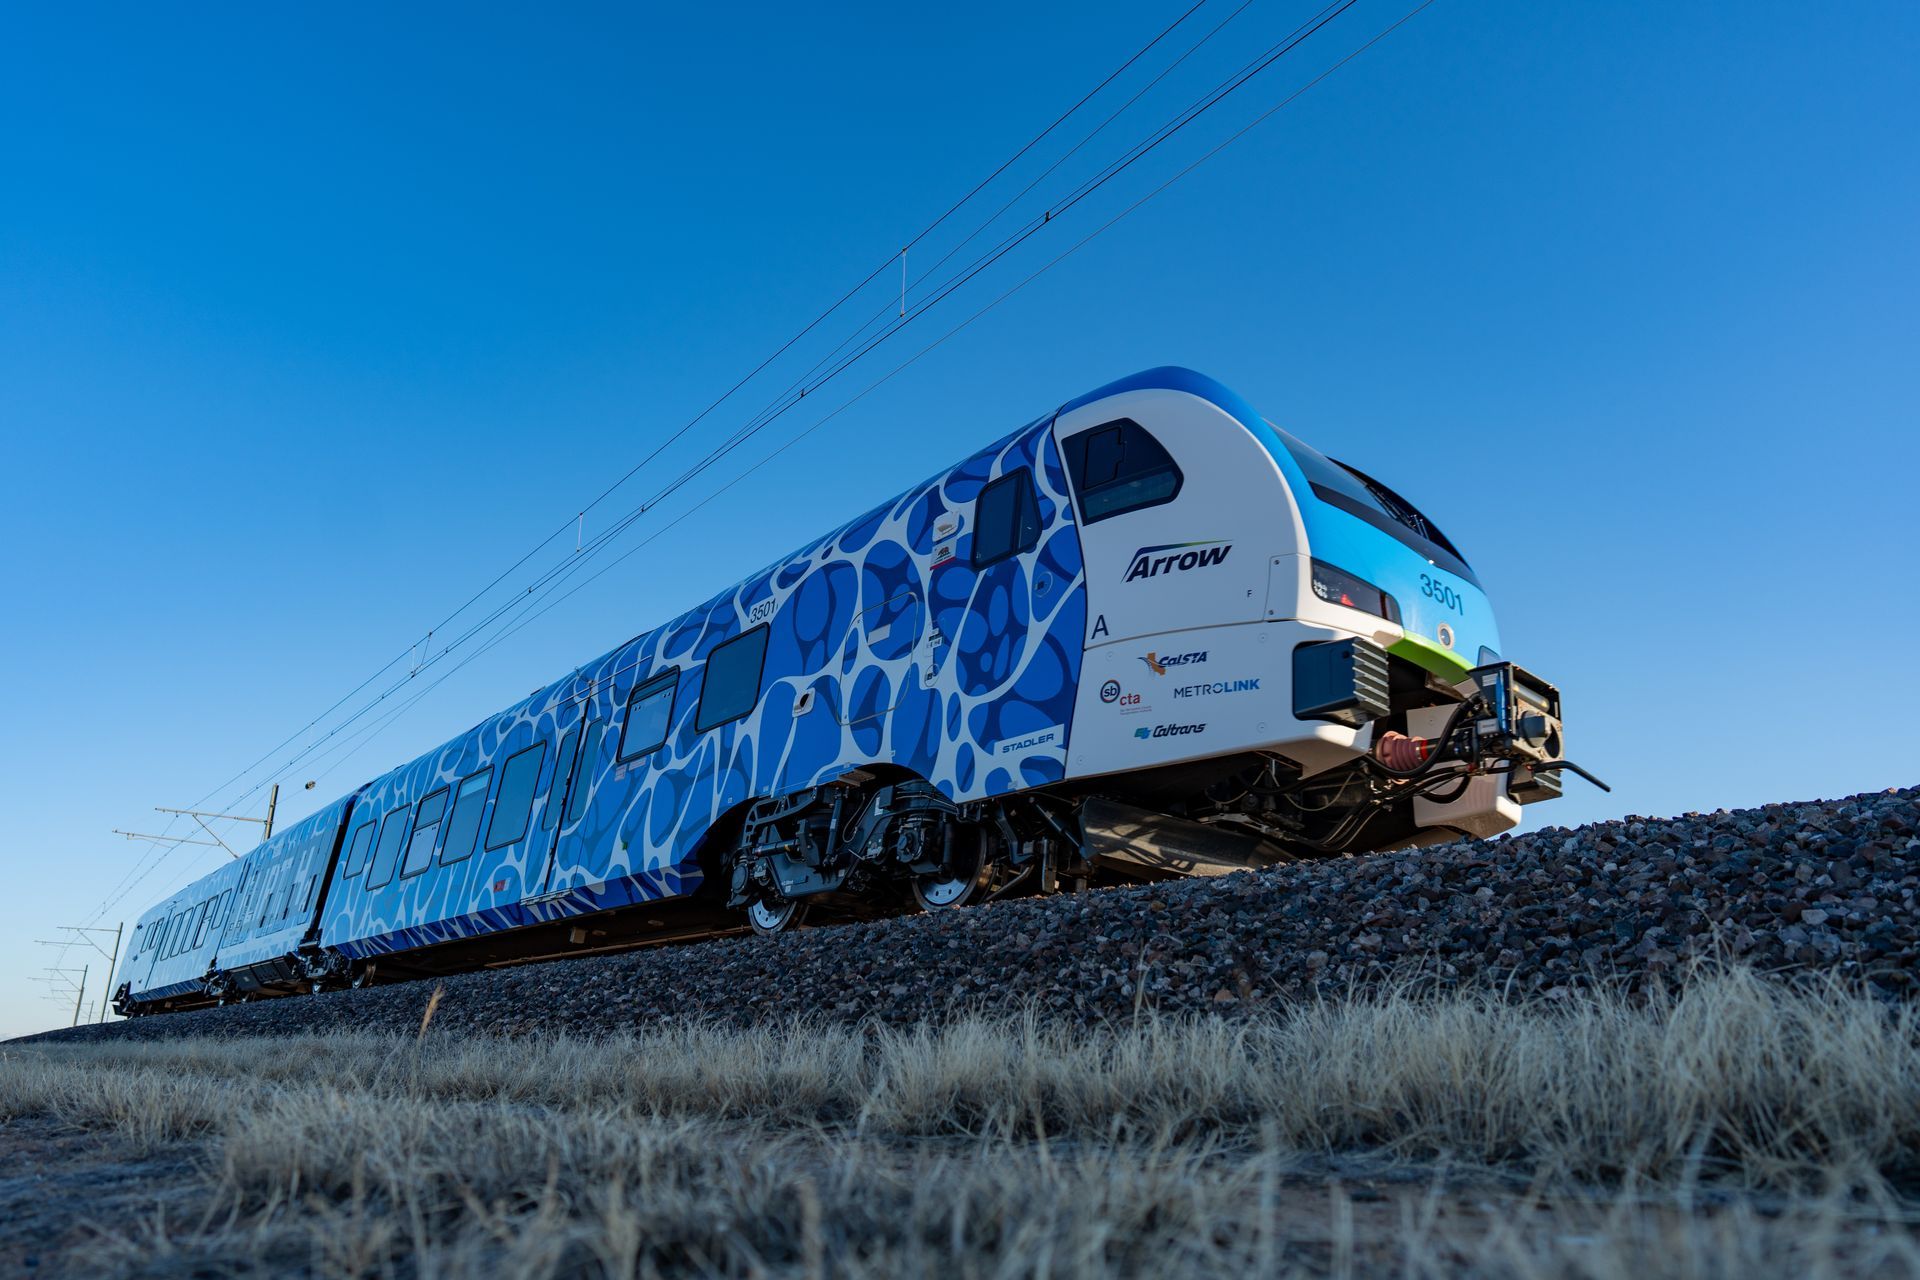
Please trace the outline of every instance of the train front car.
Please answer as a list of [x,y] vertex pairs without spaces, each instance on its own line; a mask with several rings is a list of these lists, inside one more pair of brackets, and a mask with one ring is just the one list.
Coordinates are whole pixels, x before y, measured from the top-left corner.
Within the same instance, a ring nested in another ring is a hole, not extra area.
[[1443,533],[1405,498],[1276,428],[1225,386],[1184,368],[1144,372],[1063,407],[1052,428],[1073,485],[1085,565],[1088,632],[1071,736],[1069,776],[1086,791],[1080,814],[1088,848],[1107,862],[1202,873],[1290,857],[1375,850],[1506,830],[1518,822],[1521,805],[1559,795],[1561,731],[1557,690],[1504,660],[1492,610],[1470,566]]

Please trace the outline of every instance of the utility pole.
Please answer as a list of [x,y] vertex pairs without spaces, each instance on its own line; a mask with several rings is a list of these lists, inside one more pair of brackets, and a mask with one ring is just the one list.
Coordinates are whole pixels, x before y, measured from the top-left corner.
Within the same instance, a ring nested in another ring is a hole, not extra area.
[[82,1006],[87,979],[88,965],[83,965],[80,984],[76,991],[74,1010],[71,1025],[77,1027]]
[[[100,953],[100,959],[108,961],[108,987],[100,999],[100,1022],[108,1021],[108,1002],[113,996],[113,973],[119,969],[119,945],[128,921],[122,921],[109,929],[89,929],[84,925],[53,925],[73,934],[73,938],[34,938],[42,946],[72,946],[77,942],[82,942]],[[90,933],[111,933],[113,937],[113,948],[111,952],[90,938]]]
[[[105,992],[102,997],[99,1021],[105,1023],[108,1003],[111,997],[112,980],[117,970],[117,960],[122,941],[124,921],[111,930],[100,927],[57,926],[57,928],[79,935],[75,938],[63,940],[34,940],[39,944],[67,947],[76,942],[84,942],[108,961],[108,967]],[[115,938],[110,951],[87,935],[111,933]]]

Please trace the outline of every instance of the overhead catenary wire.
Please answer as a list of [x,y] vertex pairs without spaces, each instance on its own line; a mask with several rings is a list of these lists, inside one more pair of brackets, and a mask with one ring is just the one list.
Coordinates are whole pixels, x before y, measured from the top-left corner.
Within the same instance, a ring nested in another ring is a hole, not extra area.
[[[1040,227],[1048,226],[1060,213],[1075,206],[1142,158],[1357,2],[1357,0],[1343,0],[1341,3],[1330,4],[1310,22],[1200,100],[1198,103],[1177,115],[1145,142],[1137,145],[1121,160],[1110,165],[1095,178],[1085,183],[1057,207],[1050,207],[1044,216],[959,272],[938,290],[935,295],[913,307],[901,321],[839,362],[810,383],[804,385],[783,403],[778,403],[746,424],[692,468],[685,472],[657,495],[632,510],[627,516],[579,549],[579,554],[568,557],[565,562],[543,574],[507,605],[498,608],[444,648],[426,659],[410,676],[392,686],[345,723],[349,724],[403,686],[422,670],[444,658],[466,640],[517,607],[530,604],[545,606],[502,623],[502,631],[485,641],[437,681],[423,689],[375,728],[389,724],[451,675],[561,601],[573,595],[639,549],[637,546],[622,554],[623,555],[565,593],[545,604],[545,596],[528,603],[526,596],[547,584],[550,592],[557,587],[556,579],[577,571],[585,560],[612,543],[636,518],[707,469],[788,411],[808,395],[834,378],[907,323],[913,322],[1028,238]],[[941,337],[866,388],[840,407],[784,444],[639,545],[642,547],[682,521],[948,339],[1299,96],[1432,3],[1430,0],[1410,10],[1398,20],[1315,78],[1139,199]],[[327,741],[346,726],[343,724],[308,746],[295,761]],[[610,486],[596,502],[619,485]],[[364,691],[371,679],[357,687]],[[259,782],[248,794],[265,784]],[[941,216],[943,219],[951,215],[952,210]],[[568,524],[574,523],[574,517],[569,517]]]
[[935,288],[932,296],[921,302],[815,379],[792,393],[783,404],[772,410],[768,421],[779,416],[909,324],[1106,185],[1201,116],[1358,3],[1358,0],[1334,0],[1308,21],[1172,119],[1149,137],[1055,205],[1051,206]]
[[[903,285],[900,315],[905,315],[904,297],[910,289],[917,288],[929,280],[952,258],[1056,171],[1175,70],[1214,38],[1222,30],[1253,4],[1255,0],[1242,0],[1237,6],[1164,68],[1045,169],[984,219],[909,283]],[[859,328],[852,331],[789,386],[790,391],[805,383],[878,324],[882,323],[892,308],[890,301],[879,306]]]

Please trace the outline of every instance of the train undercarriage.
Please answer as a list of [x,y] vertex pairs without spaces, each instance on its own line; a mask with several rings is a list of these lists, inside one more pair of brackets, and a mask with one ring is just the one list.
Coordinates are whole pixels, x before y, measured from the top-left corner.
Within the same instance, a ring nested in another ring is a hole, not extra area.
[[1558,691],[1509,663],[1477,668],[1462,685],[1446,685],[1401,659],[1341,641],[1329,655],[1347,672],[1323,718],[1373,730],[1372,749],[1313,772],[1282,752],[1247,752],[973,802],[954,802],[922,780],[861,768],[823,785],[751,806],[725,866],[728,907],[745,911],[752,929],[765,935],[792,928],[814,911],[914,902],[926,910],[947,909],[1017,893],[1047,893],[1102,881],[1210,874],[1446,840],[1512,825],[1497,809],[1558,796],[1561,769],[1592,777],[1562,758]]

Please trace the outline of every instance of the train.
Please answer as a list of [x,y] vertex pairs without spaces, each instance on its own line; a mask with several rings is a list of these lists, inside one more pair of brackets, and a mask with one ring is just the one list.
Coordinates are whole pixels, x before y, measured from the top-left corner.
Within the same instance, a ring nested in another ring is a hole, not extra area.
[[805,923],[956,909],[1003,898],[1364,853],[1508,830],[1526,805],[1556,798],[1567,770],[1559,690],[1504,657],[1490,600],[1460,550],[1422,510],[1383,483],[1308,446],[1209,376],[1168,366],[1139,373],[1072,400],[432,749],[371,779],[150,908],[137,922],[113,1005],[126,1016],[393,981],[724,933],[776,935]]

